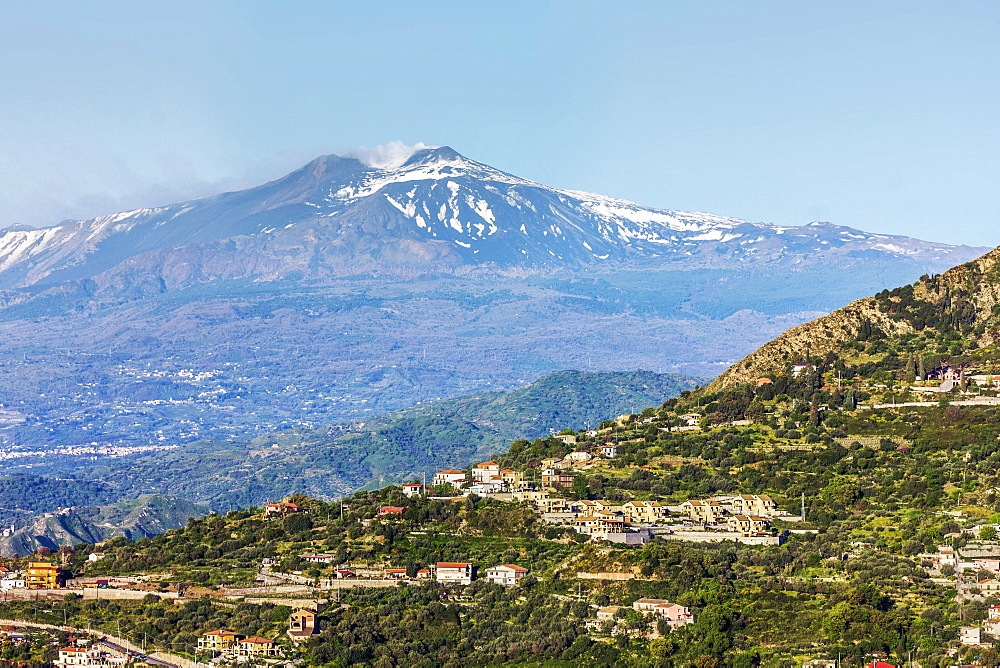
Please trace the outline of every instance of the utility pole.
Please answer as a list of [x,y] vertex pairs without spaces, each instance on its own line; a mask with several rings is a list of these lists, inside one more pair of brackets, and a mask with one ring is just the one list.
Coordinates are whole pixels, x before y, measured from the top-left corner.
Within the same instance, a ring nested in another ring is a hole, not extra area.
[[802,521],[805,522],[806,520],[806,514],[804,496],[804,490],[801,495],[801,513]]

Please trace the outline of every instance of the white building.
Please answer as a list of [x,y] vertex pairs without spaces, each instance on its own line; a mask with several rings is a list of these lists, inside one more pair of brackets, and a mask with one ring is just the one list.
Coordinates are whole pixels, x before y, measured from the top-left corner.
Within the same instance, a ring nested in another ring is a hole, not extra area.
[[473,572],[473,565],[470,563],[462,563],[440,562],[436,564],[436,581],[446,584],[470,584],[474,577]]
[[529,569],[513,564],[507,564],[489,568],[486,574],[486,578],[489,582],[505,586],[515,586],[519,580],[529,573]]
[[124,666],[127,662],[126,657],[107,652],[101,646],[93,645],[89,647],[66,647],[60,649],[58,659],[54,662],[54,666]]
[[472,479],[475,481],[485,482],[490,480],[495,477],[499,477],[500,473],[499,465],[491,461],[478,464],[472,467],[471,471]]
[[466,477],[463,472],[455,470],[444,470],[436,473],[433,478],[433,485],[437,486],[438,485],[449,484],[455,487],[459,487],[466,482]]
[[959,639],[962,645],[978,645],[982,644],[982,633],[980,627],[960,627]]
[[402,485],[402,493],[405,497],[410,498],[415,496],[419,496],[423,491],[423,485],[419,483],[409,483]]
[[654,616],[667,621],[668,625],[673,629],[693,623],[694,619],[688,608],[662,599],[639,599],[633,603],[633,609],[646,616]]

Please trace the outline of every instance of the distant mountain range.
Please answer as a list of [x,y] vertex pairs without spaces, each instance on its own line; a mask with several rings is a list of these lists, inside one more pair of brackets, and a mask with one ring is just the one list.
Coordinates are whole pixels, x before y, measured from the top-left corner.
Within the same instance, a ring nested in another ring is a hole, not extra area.
[[168,290],[217,279],[294,280],[337,277],[361,273],[458,272],[478,268],[566,268],[615,265],[731,268],[735,265],[795,265],[878,259],[893,259],[953,265],[982,251],[901,237],[873,234],[828,223],[783,227],[705,214],[653,209],[614,198],[544,186],[468,159],[448,147],[417,150],[402,164],[388,168],[370,167],[354,157],[323,156],[283,178],[255,188],[162,207],[132,211],[37,230],[9,229],[0,235],[0,288],[18,288],[94,278],[99,288],[139,283]]
[[184,526],[190,517],[203,517],[209,513],[208,508],[182,500],[161,495],[147,495],[133,500],[102,506],[88,506],[64,508],[20,522],[21,526],[12,535],[0,537],[0,556],[23,555],[31,554],[41,547],[55,550],[64,545],[74,545],[81,542],[96,543],[112,537],[120,536],[133,540],[159,535],[170,529]]
[[614,371],[641,369],[710,377],[779,333],[857,298],[969,260],[986,250],[873,234],[827,223],[782,227],[706,214],[653,209],[613,198],[547,187],[465,158],[446,147],[416,151],[396,164],[373,166],[352,157],[325,156],[276,181],[243,191],[38,229],[12,228],[0,232],[0,461],[11,470],[55,471],[161,457],[189,443],[242,442],[284,430],[307,432],[481,391],[509,391],[557,370]]

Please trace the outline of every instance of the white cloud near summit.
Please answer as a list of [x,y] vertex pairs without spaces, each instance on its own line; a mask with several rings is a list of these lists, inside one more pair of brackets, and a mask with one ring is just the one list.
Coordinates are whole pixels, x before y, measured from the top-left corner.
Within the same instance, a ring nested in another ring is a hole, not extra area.
[[346,154],[360,160],[369,167],[381,169],[394,169],[401,166],[417,151],[437,147],[419,142],[413,145],[408,145],[401,141],[396,140],[371,148],[363,146],[352,149]]

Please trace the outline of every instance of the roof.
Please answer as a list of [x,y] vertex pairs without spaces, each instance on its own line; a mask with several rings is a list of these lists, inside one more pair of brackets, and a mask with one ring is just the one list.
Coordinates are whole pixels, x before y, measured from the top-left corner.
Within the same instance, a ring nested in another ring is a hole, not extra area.
[[505,564],[499,567],[507,568],[519,572],[528,572],[529,569],[517,565],[511,564]]
[[489,462],[484,462],[476,465],[474,468],[487,467],[498,467],[499,465],[491,461],[487,461]]
[[202,635],[207,636],[236,636],[237,634],[231,631],[223,629],[217,629],[219,630],[206,632]]
[[386,567],[385,572],[405,573],[407,569],[403,568],[387,568]]
[[440,562],[436,564],[437,568],[466,568],[471,566],[471,563],[456,563],[444,562]]
[[453,470],[443,470],[445,471],[440,471],[435,475],[448,474],[462,474],[462,472],[461,471]]
[[420,487],[424,486],[420,483],[407,483],[402,486],[404,487]]
[[650,604],[657,605],[668,605],[669,601],[661,599],[651,599],[641,598],[636,601],[636,603]]
[[243,643],[264,644],[273,644],[274,641],[266,638],[260,637],[253,637],[244,640]]
[[379,513],[401,513],[405,511],[405,507],[386,506],[386,507],[381,507]]
[[317,614],[313,611],[308,609],[301,609],[292,613],[290,616],[303,615],[313,615]]

